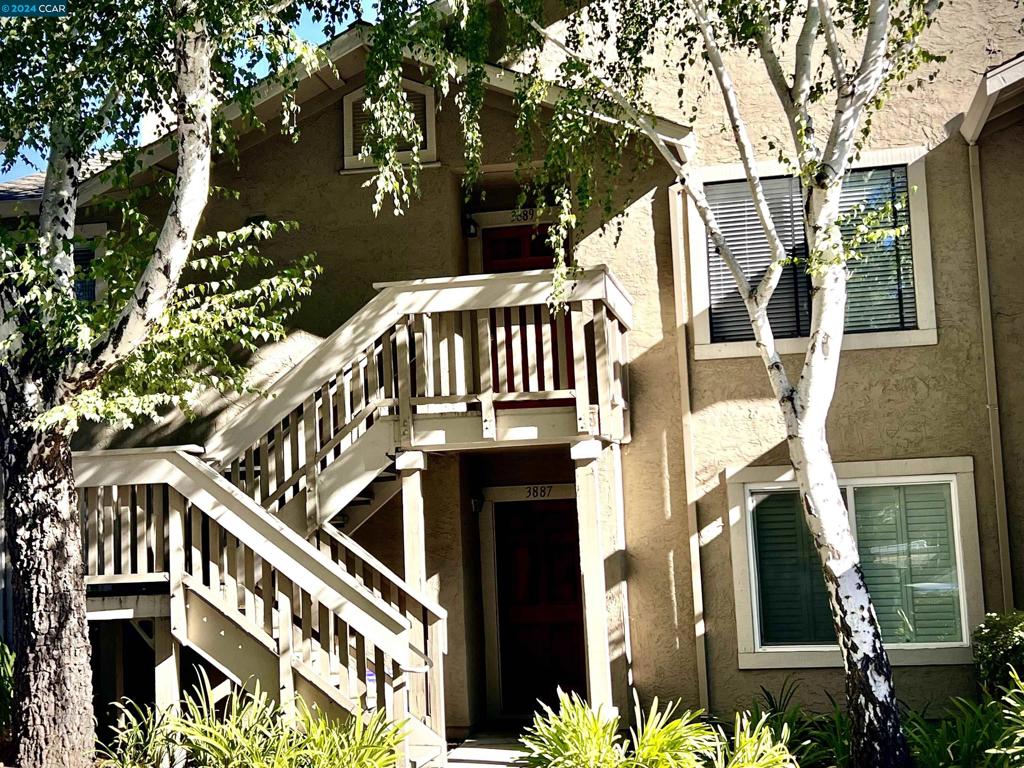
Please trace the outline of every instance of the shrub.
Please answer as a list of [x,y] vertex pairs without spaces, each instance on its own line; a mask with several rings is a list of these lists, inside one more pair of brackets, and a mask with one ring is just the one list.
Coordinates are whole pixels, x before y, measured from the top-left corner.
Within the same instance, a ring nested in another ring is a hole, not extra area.
[[732,738],[727,738],[721,729],[700,718],[701,712],[685,711],[676,718],[677,704],[670,704],[662,710],[654,700],[649,712],[644,712],[636,700],[637,729],[632,731],[628,743],[618,737],[618,717],[605,717],[600,709],[595,710],[577,696],[559,692],[559,708],[557,712],[544,705],[520,741],[526,749],[525,763],[532,768],[716,768],[799,768],[787,746],[788,730],[784,725],[779,735],[774,732],[764,716],[754,721],[746,714],[737,716]]
[[387,723],[384,711],[371,715],[356,714],[342,721],[333,721],[308,708],[300,701],[294,726],[277,704],[259,690],[252,694],[236,690],[223,701],[216,701],[205,677],[202,684],[184,700],[180,715],[157,713],[150,707],[127,702],[120,703],[121,716],[111,743],[98,752],[97,768],[150,768],[182,764],[175,757],[184,758],[186,765],[216,768],[395,768],[402,726]]
[[909,747],[918,768],[952,768],[960,766],[975,768],[1000,768],[1008,764],[1003,756],[993,751],[1002,739],[1005,726],[999,703],[989,698],[979,702],[957,697],[950,700],[948,714],[940,720],[929,720],[922,714],[907,709],[902,715]]
[[1010,669],[1011,684],[1005,691],[1002,700],[1003,729],[998,748],[994,751],[1007,758],[1007,764],[1018,766],[1024,761],[1024,685],[1016,670]]
[[525,763],[532,768],[619,768],[625,763],[625,752],[618,733],[619,717],[605,717],[601,709],[593,709],[577,695],[558,691],[559,708],[557,713],[542,703],[543,712],[535,715],[532,726],[528,727],[521,741],[526,750]]
[[1014,683],[1009,673],[1011,667],[1024,671],[1024,611],[1016,611],[1005,614],[988,614],[983,622],[973,633],[974,654],[980,684],[991,696],[998,696],[1001,690],[1013,687]]

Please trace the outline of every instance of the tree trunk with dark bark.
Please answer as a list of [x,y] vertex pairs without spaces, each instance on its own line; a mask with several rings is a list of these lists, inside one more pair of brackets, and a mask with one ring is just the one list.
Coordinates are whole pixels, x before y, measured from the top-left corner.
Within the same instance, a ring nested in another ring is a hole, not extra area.
[[58,432],[38,432],[31,425],[39,410],[33,405],[35,383],[22,381],[20,386],[3,387],[3,508],[7,550],[11,564],[13,647],[15,651],[15,703],[12,726],[18,765],[24,768],[85,768],[90,765],[94,742],[91,665],[78,508],[68,439]]

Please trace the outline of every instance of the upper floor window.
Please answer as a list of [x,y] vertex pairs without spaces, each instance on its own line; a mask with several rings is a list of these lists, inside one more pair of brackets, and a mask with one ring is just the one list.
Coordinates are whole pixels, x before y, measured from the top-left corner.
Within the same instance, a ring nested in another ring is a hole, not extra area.
[[[877,233],[879,237],[861,236],[857,244],[858,258],[850,259],[844,347],[856,348],[936,343],[928,220],[923,161],[910,150],[895,150],[864,157],[865,165],[853,169],[845,178],[840,205],[841,223],[845,239],[850,243],[858,226]],[[694,210],[687,210],[697,358],[756,355],[749,317],[733,278]],[[767,310],[782,352],[802,352],[801,338],[809,336],[811,316],[811,281],[806,269],[808,250],[803,221],[801,181],[791,176],[773,175],[762,167],[762,184],[778,234],[793,262],[787,264]],[[758,284],[772,257],[741,168],[706,169],[704,191],[727,240],[750,283]]]
[[[359,157],[366,144],[367,128],[373,116],[365,107],[365,89],[361,87],[346,95],[343,100],[344,168],[373,168],[373,159]],[[413,112],[421,134],[421,141],[417,148],[422,162],[432,162],[436,160],[436,131],[434,91],[431,87],[408,79],[402,79],[403,91]],[[411,143],[399,147],[399,157],[404,160],[410,159],[414,148]]]
[[88,271],[95,256],[95,247],[90,243],[88,244],[77,244],[74,248],[73,255],[75,271],[74,290],[75,298],[80,301],[95,301],[97,296],[96,281]]

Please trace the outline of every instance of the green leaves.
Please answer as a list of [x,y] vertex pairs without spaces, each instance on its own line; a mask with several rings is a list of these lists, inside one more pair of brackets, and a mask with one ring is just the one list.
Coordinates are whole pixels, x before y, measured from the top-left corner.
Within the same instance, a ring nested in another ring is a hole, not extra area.
[[[259,220],[230,231],[219,231],[196,240],[184,278],[164,314],[154,320],[147,340],[122,363],[93,386],[56,405],[40,417],[40,426],[55,426],[72,433],[82,420],[108,422],[123,429],[177,407],[190,416],[201,398],[210,391],[249,391],[247,361],[261,346],[285,337],[287,317],[299,307],[320,271],[310,253],[280,268],[259,247],[275,236],[285,236],[297,230],[296,222]],[[31,224],[26,221],[18,232],[0,233],[7,277],[19,290],[18,312],[28,318],[51,316],[57,319],[54,323],[26,322],[16,337],[26,343],[0,350],[0,364],[15,365],[29,357],[36,363],[59,369],[70,355],[85,355],[116,321],[125,306],[134,301],[138,281],[152,256],[157,230],[142,207],[153,189],[145,188],[107,205],[107,212],[122,224],[96,243],[96,258],[76,277],[94,280],[99,288],[96,302],[77,301],[56,289],[50,263],[39,257]]]
[[252,694],[235,687],[224,701],[216,701],[208,680],[203,673],[200,683],[184,700],[180,714],[158,713],[149,706],[126,701],[117,704],[121,717],[110,744],[99,751],[98,768],[159,768],[164,765],[175,765],[174,754],[183,755],[189,765],[213,768],[392,768],[397,764],[397,750],[402,737],[402,726],[387,722],[384,711],[372,713],[356,712],[343,720],[334,720],[298,700],[298,720],[292,725],[280,706],[257,687]]
[[657,698],[645,714],[634,692],[638,728],[632,731],[628,743],[618,736],[619,719],[592,708],[578,696],[559,691],[559,708],[557,712],[544,705],[520,740],[526,751],[525,764],[533,768],[799,768],[787,746],[788,728],[784,725],[778,734],[772,729],[767,713],[754,721],[748,713],[738,714],[731,738],[727,738],[723,730],[702,719],[701,712],[686,711],[676,717],[678,703],[672,703],[660,710]]

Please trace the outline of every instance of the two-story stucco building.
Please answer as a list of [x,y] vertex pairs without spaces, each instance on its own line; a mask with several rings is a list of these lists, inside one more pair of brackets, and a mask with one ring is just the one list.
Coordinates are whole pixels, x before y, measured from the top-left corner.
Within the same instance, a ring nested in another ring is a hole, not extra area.
[[[297,220],[301,227],[265,248],[282,262],[315,250],[325,272],[293,318],[293,335],[252,362],[273,398],[208,399],[198,423],[178,417],[125,434],[81,434],[77,458],[99,702],[125,696],[171,702],[200,663],[216,682],[249,683],[347,710],[359,702],[413,718],[416,754],[436,756],[445,737],[518,723],[560,686],[628,712],[632,684],[644,700],[657,696],[726,713],[794,676],[804,681],[799,696],[818,706],[842,691],[842,675],[815,555],[808,547],[776,407],[731,282],[666,166],[656,164],[633,183],[612,223],[586,218],[572,240],[583,274],[562,317],[547,308],[551,254],[538,235],[546,220],[516,209],[512,77],[494,66],[483,113],[484,165],[475,195],[463,193],[462,137],[452,104],[440,100],[410,60],[405,86],[424,131],[421,195],[403,217],[373,217],[362,142],[363,29],[354,28],[330,44],[337,71],[312,72],[299,88],[301,138],[295,144],[271,130],[244,136],[238,165],[217,164],[214,181],[239,191],[239,199],[210,201],[203,228],[229,230],[257,217]],[[915,706],[972,689],[970,633],[986,612],[1004,610],[1024,586],[1024,416],[1021,412],[1024,131],[1024,64],[1012,6],[978,1],[944,7],[926,42],[948,58],[934,83],[896,95],[875,119],[871,143],[849,180],[846,203],[904,199],[905,234],[882,241],[853,269],[843,361],[829,423],[830,443],[894,666],[898,694]],[[673,145],[695,140],[707,193],[751,271],[767,257],[714,93],[694,126],[677,114],[675,76],[666,72],[657,125]],[[798,366],[809,315],[806,277],[790,266],[771,310],[787,361]],[[752,136],[783,132],[757,60],[731,61]],[[798,183],[765,164],[766,189],[794,253],[802,247]],[[31,210],[38,194],[31,178],[0,185],[0,217]],[[79,233],[100,243],[109,223],[86,206]],[[149,161],[172,169],[174,156],[158,140]],[[86,201],[106,191],[96,178],[82,188]],[[84,299],[103,288],[81,283]]]

